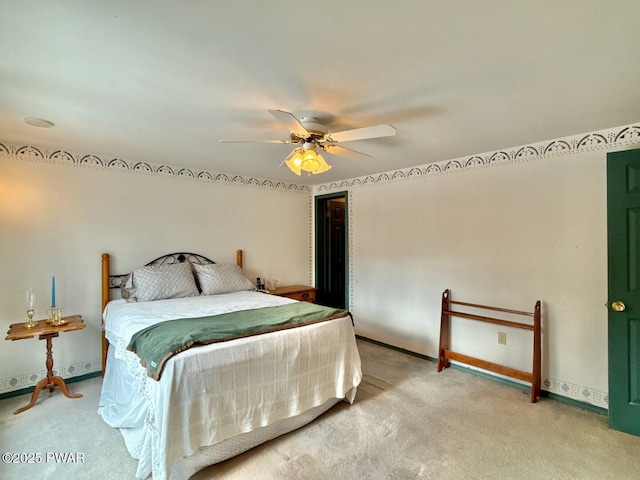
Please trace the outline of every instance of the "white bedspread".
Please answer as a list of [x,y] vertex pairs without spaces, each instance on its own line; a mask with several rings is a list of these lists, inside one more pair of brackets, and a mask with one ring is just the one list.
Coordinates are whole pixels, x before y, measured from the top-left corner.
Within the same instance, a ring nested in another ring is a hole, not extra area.
[[176,318],[196,317],[292,302],[288,299],[254,292],[238,292],[231,294],[137,303],[120,300],[109,303],[104,312],[106,335],[111,345],[109,358],[98,412],[109,425],[121,429],[131,456],[139,460],[137,476],[144,479],[152,473],[154,479],[167,479],[172,466],[182,458],[192,455],[201,447],[215,444],[229,438],[297,415],[334,398],[345,399],[352,402],[362,374],[351,318],[347,317],[297,328],[193,348],[171,358],[166,364],[160,382],[150,379],[135,354],[126,351],[126,346],[135,332],[151,324]]

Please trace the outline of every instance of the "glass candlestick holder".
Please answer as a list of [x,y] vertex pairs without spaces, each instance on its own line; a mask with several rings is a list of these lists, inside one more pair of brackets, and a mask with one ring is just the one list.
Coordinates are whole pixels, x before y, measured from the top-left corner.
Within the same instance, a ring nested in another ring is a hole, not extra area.
[[24,291],[24,298],[27,309],[27,314],[29,321],[24,325],[28,328],[32,328],[38,323],[33,321],[34,310],[36,299],[36,290],[33,288],[26,288]]
[[30,328],[31,328],[37,325],[37,323],[33,321],[34,310],[32,309],[28,309],[27,312],[28,319],[29,319],[27,323],[25,323],[25,327]]
[[52,307],[51,310],[51,324],[54,326],[60,326],[66,324],[67,322],[62,316],[62,309],[59,307]]

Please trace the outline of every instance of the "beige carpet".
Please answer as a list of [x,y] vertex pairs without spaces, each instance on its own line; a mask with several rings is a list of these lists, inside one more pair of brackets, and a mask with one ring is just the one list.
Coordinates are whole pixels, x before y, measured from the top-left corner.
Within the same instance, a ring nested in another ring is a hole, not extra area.
[[[606,417],[546,399],[530,405],[527,392],[464,372],[450,369],[438,374],[433,363],[367,342],[359,341],[365,376],[354,405],[340,404],[309,425],[221,464],[207,468],[194,476],[193,480],[218,479],[413,479],[640,479],[640,438],[607,429]],[[13,411],[28,402],[28,395],[0,401],[0,452],[40,453],[42,463],[20,465],[0,463],[0,479],[54,478],[77,479],[134,479],[135,462],[127,453],[121,435],[103,423],[96,412],[101,378],[70,384],[71,391],[84,393],[83,399],[66,399],[60,392],[44,393],[33,409],[16,416]],[[85,463],[63,463],[46,453],[82,453]]]

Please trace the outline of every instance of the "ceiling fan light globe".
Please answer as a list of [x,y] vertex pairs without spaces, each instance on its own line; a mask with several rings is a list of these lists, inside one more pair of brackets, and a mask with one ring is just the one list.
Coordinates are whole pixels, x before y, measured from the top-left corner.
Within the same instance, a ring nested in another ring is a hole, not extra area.
[[327,164],[323,157],[322,156],[318,154],[317,156],[318,160],[318,165],[316,169],[313,173],[316,174],[323,173],[331,169],[331,165]]
[[314,150],[307,150],[303,153],[302,158],[304,162],[316,162],[317,160],[317,156],[318,156]]
[[302,147],[297,149],[290,153],[289,157],[284,162],[291,171],[300,176],[302,171],[308,172],[308,176],[325,172],[332,168],[327,164],[323,157],[317,153],[316,148],[323,149],[322,145],[318,145],[313,142],[305,142]]
[[301,175],[301,170],[300,165],[298,165],[294,162],[291,160],[287,160],[286,163],[287,167],[294,173],[299,176]]
[[309,149],[301,155],[297,155],[293,158],[298,157],[300,158],[299,168],[311,174],[317,174],[325,172],[332,168],[327,164],[323,157],[315,152],[313,149]]
[[287,160],[285,163],[290,170],[300,177],[303,163],[303,159],[301,154],[298,152]]
[[301,168],[306,171],[310,173],[316,173],[320,165],[319,157],[313,149],[308,149],[310,150],[306,150],[302,156],[302,163]]

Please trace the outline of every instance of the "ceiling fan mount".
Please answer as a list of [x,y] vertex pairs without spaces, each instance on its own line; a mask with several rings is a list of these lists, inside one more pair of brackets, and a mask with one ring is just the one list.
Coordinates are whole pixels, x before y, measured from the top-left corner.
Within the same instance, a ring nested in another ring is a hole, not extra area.
[[304,126],[307,131],[311,133],[324,135],[328,133],[328,129],[321,121],[321,120],[316,117],[310,116],[301,116],[300,123]]
[[[289,140],[220,140],[220,142],[235,143],[251,142],[256,143],[281,143],[302,145],[292,151],[282,164],[286,165],[299,176],[301,169],[311,173],[321,173],[331,168],[317,152],[317,148],[331,154],[352,158],[370,157],[370,155],[338,145],[338,143],[390,136],[396,135],[396,129],[392,125],[386,124],[330,133],[328,128],[317,116],[307,115],[297,119],[292,113],[281,110],[268,110],[283,126],[288,128],[290,132]],[[304,163],[297,160],[304,154],[305,158]],[[314,153],[317,158],[315,162],[312,158]]]
[[322,123],[319,118],[311,116],[302,116],[298,122],[304,127],[305,132],[290,132],[291,143],[300,143],[298,144],[312,143],[318,145],[323,142],[330,141],[327,137],[328,129],[326,125]]

